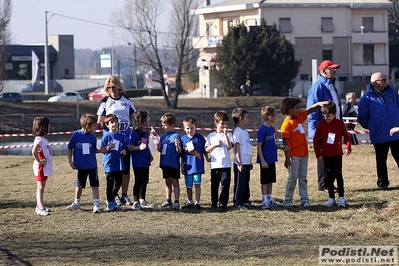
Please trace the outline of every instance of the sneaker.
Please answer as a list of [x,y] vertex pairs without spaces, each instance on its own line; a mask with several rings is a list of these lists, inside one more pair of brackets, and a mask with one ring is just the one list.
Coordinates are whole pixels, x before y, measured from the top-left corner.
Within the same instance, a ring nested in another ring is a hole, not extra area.
[[253,206],[251,202],[245,202],[247,203],[243,203],[243,207],[244,205],[247,209],[251,209],[255,208],[254,204]]
[[182,205],[182,209],[193,209],[194,207],[194,203],[191,203],[187,202],[183,207]]
[[173,209],[175,210],[179,210],[180,208],[180,206],[178,202],[175,202],[173,205]]
[[200,204],[195,204],[194,207],[194,209],[199,211],[201,208]]
[[244,205],[237,205],[236,208],[238,210],[244,210],[249,209]]
[[295,207],[295,205],[291,202],[285,202],[284,201],[283,206],[288,207]]
[[120,201],[122,205],[126,205],[127,206],[132,205],[132,203],[129,198],[128,196],[123,196],[125,197],[121,197],[120,200]]
[[47,210],[45,209],[47,208],[41,208],[43,209],[37,208],[36,207],[36,212],[38,215],[47,216],[49,214]]
[[303,202],[305,203],[301,203],[300,206],[304,208],[311,208],[312,207],[310,203],[308,202]]
[[[218,208],[218,207],[217,203],[212,203],[211,206],[211,208]],[[219,206],[220,206],[220,205],[219,204]]]
[[162,208],[172,207],[172,203],[167,201],[166,201],[159,207]]
[[94,204],[96,205],[93,205],[93,213],[100,213],[100,211],[101,213],[100,208],[98,204]]
[[119,196],[115,196],[114,202],[116,205],[118,209],[122,204],[120,199]]
[[72,204],[66,207],[68,210],[80,210],[80,203],[74,202]]
[[338,205],[338,207],[341,207],[346,208],[347,207],[346,200],[342,197],[343,198],[339,198]]
[[218,209],[221,213],[222,212],[226,211],[226,206],[222,205],[224,204],[219,204]]
[[141,207],[144,208],[153,208],[155,205],[146,201],[147,200],[144,200],[140,202]]
[[337,204],[336,203],[336,202],[334,198],[329,198],[329,199],[326,204],[327,207],[331,207]]
[[273,200],[272,200],[267,204],[271,207],[281,207],[282,205],[278,203]]
[[107,206],[106,210],[109,211],[113,211],[118,209],[118,207],[116,203],[115,202],[111,202],[107,204]]
[[141,210],[142,209],[142,205],[141,207],[140,202],[137,201],[133,203],[133,205],[132,209],[135,210]]
[[264,202],[262,205],[262,210],[270,209],[271,207],[269,203],[268,202]]

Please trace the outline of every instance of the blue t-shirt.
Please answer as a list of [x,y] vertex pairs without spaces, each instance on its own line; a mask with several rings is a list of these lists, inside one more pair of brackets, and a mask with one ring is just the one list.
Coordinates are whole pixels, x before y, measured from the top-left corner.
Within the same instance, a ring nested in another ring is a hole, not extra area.
[[[201,134],[196,133],[191,139],[188,135],[181,137],[181,143],[182,151],[181,155],[183,160],[183,171],[184,175],[189,175],[197,173],[204,174],[204,163],[205,143],[205,139]],[[188,152],[187,147],[191,146],[193,146],[196,154],[190,153]],[[198,159],[197,155],[200,157]]]
[[104,154],[102,154],[102,159],[104,170],[106,173],[118,171],[124,171],[124,162],[123,155],[120,154],[122,150],[126,148],[126,143],[124,135],[118,133],[114,134],[108,131],[104,131],[101,143],[101,147],[108,146],[113,143],[116,143],[115,148],[110,150]]
[[176,137],[180,142],[181,140],[180,135],[176,132],[174,131],[172,132],[165,133],[161,136],[159,144],[161,148],[160,163],[160,167],[167,166],[175,168],[180,168],[180,163],[179,159],[180,157],[177,151],[176,152],[175,139]]
[[[262,147],[262,153],[265,160],[268,164],[277,162],[278,160],[277,151],[277,147],[275,139],[275,130],[273,126],[268,127],[263,124],[262,125],[258,130],[257,135],[257,142],[262,144],[261,149]],[[258,154],[257,157],[257,163],[261,163],[259,156]]]
[[140,144],[145,142],[147,145],[146,149],[143,150],[133,151],[130,152],[131,157],[131,161],[132,167],[137,168],[148,167],[152,164],[150,163],[151,157],[151,152],[149,148],[149,136],[148,132],[145,132],[144,135],[140,135],[139,131],[136,129],[131,132],[130,138],[129,145],[138,146],[140,146]]
[[96,150],[97,140],[94,134],[90,132],[86,133],[81,129],[74,132],[71,137],[70,141],[67,146],[68,149],[73,150],[73,161],[75,166],[78,170],[91,169],[97,169],[97,161],[95,153]]

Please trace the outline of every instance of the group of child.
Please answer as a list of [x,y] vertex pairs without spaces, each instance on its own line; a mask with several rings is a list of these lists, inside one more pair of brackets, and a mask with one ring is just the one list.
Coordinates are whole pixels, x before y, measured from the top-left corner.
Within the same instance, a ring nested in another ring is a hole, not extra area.
[[[236,209],[254,208],[250,200],[250,172],[253,168],[252,159],[252,147],[250,137],[246,128],[248,124],[248,112],[242,108],[235,108],[232,113],[235,128],[232,134],[228,129],[229,116],[223,111],[216,112],[213,118],[216,130],[205,137],[196,133],[197,123],[194,117],[188,116],[183,121],[184,137],[175,132],[176,118],[173,113],[165,113],[160,120],[165,133],[161,135],[157,148],[160,153],[160,166],[166,187],[166,200],[160,207],[178,209],[201,209],[200,199],[202,175],[205,171],[205,159],[210,162],[211,178],[211,207],[225,212],[229,199],[232,166],[229,152],[233,148],[234,162],[233,168],[234,178],[234,205]],[[330,207],[336,204],[334,196],[334,181],[337,180],[339,198],[338,206],[346,207],[342,174],[342,138],[346,144],[345,155],[351,152],[350,138],[343,122],[335,118],[337,108],[333,102],[319,102],[303,111],[299,110],[300,98],[284,98],[280,106],[280,112],[286,116],[281,126],[283,145],[278,145],[276,141],[275,130],[272,124],[276,122],[276,111],[274,107],[266,106],[261,109],[263,122],[257,133],[257,162],[260,166],[260,180],[262,196],[262,210],[282,206],[272,198],[272,186],[276,181],[276,163],[278,159],[277,149],[282,149],[286,155],[284,165],[289,171],[283,205],[287,207],[293,207],[293,195],[297,181],[301,206],[305,208],[311,207],[308,197],[307,186],[308,146],[303,122],[307,119],[307,115],[320,107],[325,120],[319,123],[313,141],[317,159],[324,162],[328,182],[329,198],[326,206]],[[80,119],[81,129],[74,132],[67,146],[69,163],[72,168],[77,170],[77,181],[75,193],[75,201],[66,208],[72,210],[80,210],[80,199],[88,176],[93,196],[93,213],[100,212],[96,153],[101,153],[106,179],[107,211],[117,210],[121,204],[117,193],[121,186],[124,167],[123,156],[128,148],[131,155],[131,163],[135,177],[135,183],[133,188],[134,210],[155,206],[146,201],[146,191],[149,180],[149,168],[153,158],[149,145],[149,112],[141,110],[134,114],[134,127],[128,140],[118,131],[118,119],[115,114],[106,115],[104,122],[108,130],[104,132],[101,142],[101,147],[97,150],[97,140],[94,134],[97,127],[95,115],[85,114]],[[50,129],[49,119],[45,117],[35,117],[32,132],[35,137],[32,153],[34,157],[34,172],[37,183],[37,199],[36,214],[47,215],[49,211],[43,204],[43,194],[46,181],[52,170],[52,151],[45,137]],[[180,208],[180,188],[179,181],[181,172],[184,176],[188,201]],[[195,189],[195,199],[193,199],[193,185]],[[175,196],[172,204],[172,191]]]

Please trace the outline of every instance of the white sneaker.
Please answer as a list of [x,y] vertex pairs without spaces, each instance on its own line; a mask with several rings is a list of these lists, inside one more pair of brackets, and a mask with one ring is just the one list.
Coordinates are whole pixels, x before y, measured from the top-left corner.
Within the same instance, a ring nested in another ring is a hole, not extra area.
[[282,205],[276,202],[272,199],[269,203],[268,203],[270,207],[281,207]]
[[142,209],[142,205],[141,207],[140,202],[136,201],[133,203],[133,205],[132,209],[135,210],[141,210]]
[[346,200],[342,197],[340,197],[338,203],[338,207],[341,207],[346,208],[347,207]]
[[150,203],[145,200],[141,200],[143,201],[140,201],[140,204],[142,208],[154,208],[155,205]]
[[100,213],[100,211],[101,213],[100,208],[98,204],[94,204],[96,205],[93,205],[93,213]]
[[115,196],[114,202],[117,206],[119,208],[122,204],[118,196]]
[[285,202],[284,201],[283,206],[288,207],[295,207],[295,205],[291,202]]
[[66,207],[68,210],[80,210],[80,203],[74,202],[72,204]]
[[132,203],[129,198],[128,196],[123,196],[125,197],[121,197],[120,200],[120,201],[122,205],[126,205],[127,206],[132,205]]
[[36,208],[36,212],[38,215],[47,216],[49,214],[47,210],[45,209],[47,208],[39,209],[41,208]]
[[327,207],[331,207],[337,204],[336,203],[336,202],[334,198],[329,198],[329,199],[326,204]]

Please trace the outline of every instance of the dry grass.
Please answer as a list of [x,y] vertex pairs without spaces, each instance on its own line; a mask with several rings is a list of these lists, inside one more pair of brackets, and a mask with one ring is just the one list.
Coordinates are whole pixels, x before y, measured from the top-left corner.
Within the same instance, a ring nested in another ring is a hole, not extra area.
[[[155,209],[136,212],[127,207],[117,212],[96,214],[91,213],[91,189],[84,189],[82,211],[70,212],[65,207],[73,201],[76,172],[70,169],[66,157],[54,157],[54,173],[47,183],[45,194],[46,205],[52,210],[51,215],[42,217],[35,214],[35,183],[32,172],[32,158],[28,156],[1,156],[0,231],[0,265],[187,265],[318,265],[318,245],[397,245],[399,238],[397,227],[399,212],[397,166],[391,157],[388,161],[392,188],[388,191],[376,190],[376,178],[373,147],[369,145],[354,146],[353,154],[344,158],[343,169],[347,200],[350,207],[346,209],[326,208],[327,195],[317,191],[315,154],[310,154],[308,177],[308,189],[313,208],[306,210],[299,207],[290,209],[282,208],[264,212],[259,207],[254,210],[238,211],[231,208],[223,214],[210,209],[210,184],[209,166],[203,178],[202,200],[203,210],[199,213],[191,211],[177,211]],[[164,184],[158,164],[159,157],[156,153],[156,158],[151,170],[147,195],[148,200],[159,205],[164,201]],[[281,202],[285,191],[286,172],[282,164],[283,156],[280,152],[280,161],[277,166],[278,179],[274,187],[274,197]],[[251,197],[256,205],[260,206],[259,168],[256,164],[251,174]],[[101,177],[100,200],[105,210],[105,179],[101,166],[98,171]],[[186,201],[185,187],[181,179],[181,203]],[[297,191],[294,198],[298,200]]]

